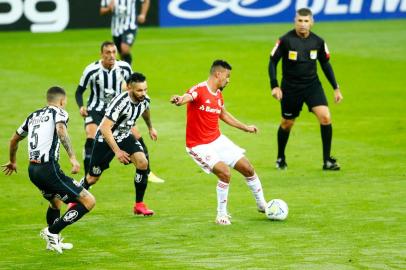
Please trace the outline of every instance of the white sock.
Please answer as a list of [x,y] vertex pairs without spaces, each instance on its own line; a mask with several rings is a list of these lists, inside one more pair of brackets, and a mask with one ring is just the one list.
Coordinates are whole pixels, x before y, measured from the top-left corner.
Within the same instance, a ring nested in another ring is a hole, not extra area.
[[228,196],[229,184],[224,182],[220,180],[218,180],[217,187],[216,186],[217,196],[217,211],[219,215],[226,215],[227,213],[227,206]]
[[256,201],[257,205],[261,205],[262,206],[266,205],[266,201],[264,197],[263,191],[260,179],[259,178],[256,173],[254,175],[250,177],[246,177],[247,184],[250,189],[252,192]]

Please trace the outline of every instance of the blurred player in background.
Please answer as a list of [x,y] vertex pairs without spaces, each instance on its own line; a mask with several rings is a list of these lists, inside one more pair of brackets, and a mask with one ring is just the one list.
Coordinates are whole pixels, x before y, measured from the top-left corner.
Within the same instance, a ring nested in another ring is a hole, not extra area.
[[[28,117],[24,122],[17,130],[10,142],[10,158],[8,163],[2,166],[6,175],[10,175],[17,170],[16,154],[19,142],[28,136],[29,167],[28,171],[31,182],[42,192],[43,197],[50,202],[46,215],[46,218],[48,226],[41,231],[41,235],[47,243],[47,249],[54,250],[59,253],[63,253],[63,249],[70,249],[74,246],[70,243],[63,243],[60,233],[65,227],[76,222],[93,208],[95,204],[95,199],[92,194],[82,187],[76,184],[73,179],[65,175],[58,164],[59,156],[59,145],[63,145],[69,157],[70,162],[72,166],[72,173],[78,173],[80,166],[77,160],[67,131],[68,113],[64,110],[67,100],[65,91],[62,88],[54,86],[47,91],[47,106],[32,113]],[[69,210],[60,218],[60,210],[62,203],[76,202]]]
[[[85,118],[85,127],[86,137],[84,159],[85,176],[89,169],[90,157],[97,128],[104,116],[107,105],[115,96],[119,95],[126,86],[125,81],[129,78],[132,73],[131,66],[127,63],[116,59],[116,47],[114,43],[110,41],[104,41],[101,46],[101,59],[91,63],[85,69],[81,78],[75,94],[77,104],[79,107],[81,116]],[[149,158],[147,148],[138,130],[134,127],[133,132],[137,139],[143,147],[148,159]],[[160,183],[165,182],[151,172],[148,166],[149,177],[150,181]],[[86,107],[83,102],[83,94],[90,85],[90,92]]]
[[193,87],[185,94],[181,96],[175,95],[171,97],[170,102],[178,106],[187,104],[186,146],[186,150],[193,160],[207,173],[213,173],[218,177],[217,190],[217,215],[215,222],[220,225],[231,225],[230,216],[227,210],[228,193],[231,176],[229,167],[233,168],[243,175],[256,200],[258,211],[263,212],[265,211],[266,204],[260,180],[251,164],[244,155],[245,150],[236,145],[224,135],[221,134],[219,127],[219,119],[231,126],[250,133],[257,133],[257,128],[253,125],[247,125],[242,123],[238,120],[225,109],[222,92],[230,79],[231,66],[226,61],[220,60],[215,60],[211,66],[209,78],[205,81]]
[[132,61],[131,48],[135,40],[138,28],[137,23],[141,24],[145,23],[150,4],[150,0],[143,0],[140,13],[137,17],[136,0],[101,0],[100,14],[103,15],[111,13],[112,14],[111,27],[113,39],[118,49],[121,59],[131,65]]
[[[309,110],[315,114],[320,124],[323,152],[323,170],[339,170],[340,167],[335,158],[330,156],[332,137],[332,130],[331,117],[326,97],[317,74],[317,65],[316,61],[318,60],[324,73],[334,90],[334,102],[339,103],[343,98],[341,92],[335,78],[332,67],[329,62],[330,55],[326,43],[321,38],[310,31],[314,22],[311,10],[307,8],[302,8],[297,11],[295,19],[295,29],[290,31],[280,38],[277,42],[271,53],[268,70],[273,97],[281,102],[282,119],[277,133],[278,151],[276,166],[279,169],[286,169],[287,165],[285,155],[285,150],[291,129],[305,102]],[[276,69],[278,62],[282,57],[282,85],[279,87],[276,75]]]

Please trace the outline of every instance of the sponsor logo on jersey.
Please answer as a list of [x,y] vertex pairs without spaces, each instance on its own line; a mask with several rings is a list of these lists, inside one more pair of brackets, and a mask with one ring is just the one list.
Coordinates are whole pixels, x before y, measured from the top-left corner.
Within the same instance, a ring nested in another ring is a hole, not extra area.
[[31,119],[30,124],[34,125],[42,123],[49,121],[50,118],[47,114],[46,116],[40,115],[42,116],[34,117]]
[[199,108],[199,110],[211,113],[220,114],[221,112],[221,110],[216,108],[212,108],[209,106],[201,105]]
[[63,218],[64,221],[67,222],[71,222],[78,216],[78,212],[75,210],[71,210],[67,212]]
[[313,60],[317,59],[317,50],[311,50],[310,53],[310,59],[314,59]]
[[297,59],[298,54],[297,51],[289,51],[288,54],[288,59],[291,60],[296,61]]

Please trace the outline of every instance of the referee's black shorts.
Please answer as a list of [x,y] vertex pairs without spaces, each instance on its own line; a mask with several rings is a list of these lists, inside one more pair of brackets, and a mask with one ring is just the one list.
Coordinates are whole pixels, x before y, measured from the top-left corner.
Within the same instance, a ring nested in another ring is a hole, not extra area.
[[[93,146],[89,168],[89,174],[92,176],[100,176],[104,170],[108,169],[111,161],[115,155],[109,145],[104,141],[100,142],[96,139]],[[117,143],[120,149],[126,152],[130,155],[136,152],[144,152],[143,148],[139,142],[135,138],[131,133],[129,136],[125,138],[121,141]]]
[[322,105],[329,106],[323,89],[320,83],[319,85],[315,85],[300,91],[283,91],[283,96],[281,102],[281,107],[282,117],[286,119],[293,119],[299,116],[302,109],[304,102],[307,106],[310,113],[313,107]]
[[72,202],[76,202],[79,195],[83,188],[81,185],[76,184],[75,180],[70,177],[65,175],[56,161],[50,161],[52,162],[40,163],[30,163],[28,170],[29,176],[31,181],[42,193],[45,199],[50,200],[56,197],[66,203]]

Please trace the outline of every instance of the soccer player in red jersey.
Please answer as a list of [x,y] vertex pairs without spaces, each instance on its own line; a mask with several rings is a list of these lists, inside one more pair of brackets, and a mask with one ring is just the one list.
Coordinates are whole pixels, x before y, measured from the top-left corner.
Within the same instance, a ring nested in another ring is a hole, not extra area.
[[256,200],[258,211],[264,212],[266,204],[260,180],[251,164],[244,155],[245,150],[236,145],[224,135],[221,134],[219,127],[219,119],[231,126],[250,133],[257,133],[257,127],[253,125],[247,125],[241,122],[232,115],[225,109],[222,91],[230,80],[231,67],[226,61],[220,60],[215,60],[211,66],[210,73],[208,80],[194,86],[182,96],[176,95],[171,97],[170,102],[178,106],[187,104],[186,147],[186,151],[199,166],[207,173],[214,173],[218,178],[217,189],[217,216],[215,222],[221,225],[231,225],[230,216],[227,210],[228,193],[231,175],[230,171],[230,167],[235,169],[243,175]]

